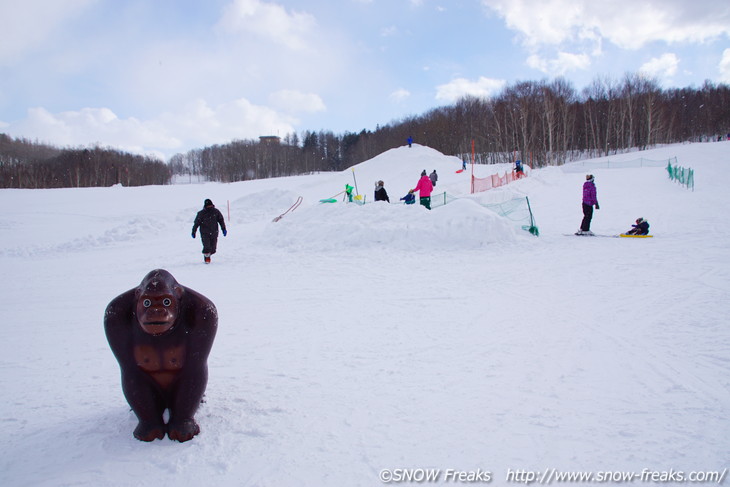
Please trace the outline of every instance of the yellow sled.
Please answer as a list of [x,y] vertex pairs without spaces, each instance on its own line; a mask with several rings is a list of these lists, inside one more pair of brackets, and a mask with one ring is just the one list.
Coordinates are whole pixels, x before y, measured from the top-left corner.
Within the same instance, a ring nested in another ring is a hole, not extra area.
[[624,234],[620,234],[619,237],[636,238],[651,238],[654,236],[652,235],[636,235]]

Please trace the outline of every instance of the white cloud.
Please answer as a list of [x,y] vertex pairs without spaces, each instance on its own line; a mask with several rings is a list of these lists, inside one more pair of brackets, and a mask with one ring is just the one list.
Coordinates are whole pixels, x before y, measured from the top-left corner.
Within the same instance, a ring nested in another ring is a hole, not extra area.
[[[347,37],[340,32],[317,28],[315,17],[263,0],[230,0],[214,24],[203,24],[190,31],[162,32],[144,39],[122,35],[129,19],[120,17],[119,24],[112,23],[88,49],[63,49],[65,43],[77,44],[75,37],[53,46],[62,54],[40,52],[27,69],[29,48],[22,49],[24,64],[13,64],[9,83],[0,83],[0,124],[2,131],[16,137],[28,137],[61,146],[80,146],[97,143],[135,152],[171,154],[235,139],[257,139],[259,135],[291,133],[298,130],[299,116],[327,111],[322,95],[347,84],[342,79],[356,71],[368,74],[367,67],[352,60]],[[10,100],[28,96],[34,101],[12,112],[6,108]],[[13,14],[16,3],[0,1],[0,25],[6,21],[2,13]],[[138,26],[128,28],[143,30],[155,24],[147,18]],[[83,5],[81,0],[62,2],[48,0],[51,7],[57,3]],[[75,69],[58,70],[59,58]],[[60,35],[68,35],[68,22],[58,27]],[[56,36],[40,40],[43,47],[55,42]],[[23,26],[38,25],[30,15]],[[41,0],[28,0],[31,5],[40,8]],[[93,18],[104,17],[103,8]],[[10,43],[0,43],[0,53]]]
[[76,111],[52,113],[43,108],[30,108],[26,118],[17,122],[6,123],[6,133],[16,137],[28,137],[62,147],[87,146],[91,144],[113,147],[130,152],[156,154],[167,157],[176,152],[183,152],[196,147],[228,142],[234,139],[257,139],[261,134],[294,132],[294,119],[270,108],[253,104],[243,98],[212,107],[204,100],[199,99],[189,103],[176,112],[168,112],[155,119],[142,121],[132,117],[121,119],[109,108],[86,108]]
[[114,147],[134,152],[140,151],[142,147],[155,147],[161,149],[174,148],[180,144],[180,140],[172,136],[156,121],[143,122],[134,118],[120,119],[108,108],[84,108],[77,111],[68,111],[54,114],[43,108],[37,107],[28,110],[26,118],[18,122],[8,124],[8,133],[20,137],[33,133],[33,138],[62,147],[70,147],[87,146],[91,144]]
[[256,0],[235,0],[225,7],[222,18],[219,23],[219,28],[228,33],[246,32],[268,40],[280,43],[293,50],[301,50],[309,47],[308,36],[312,34],[316,27],[316,19],[308,13],[290,12],[280,5]]
[[0,66],[6,65],[46,42],[57,30],[61,26],[81,13],[98,0],[66,0],[62,2],[55,0],[25,0],[21,2],[7,1],[0,2],[0,30],[3,39],[0,43]]
[[392,101],[399,102],[400,102],[408,98],[412,94],[407,90],[402,88],[392,92],[389,96],[389,97]]
[[596,2],[592,0],[482,0],[482,4],[504,18],[508,27],[522,34],[526,46],[559,45],[568,42],[588,41],[603,38],[622,48],[637,49],[652,41],[663,41],[668,43],[685,42],[699,43],[730,34],[730,9],[720,6],[713,0],[698,0],[691,2],[684,0],[614,0],[610,2]]
[[642,65],[639,71],[652,77],[670,77],[675,75],[677,71],[679,63],[678,57],[673,53],[666,53],[658,58],[654,58]]
[[730,48],[728,48],[723,51],[723,54],[721,60],[719,64],[720,77],[720,81],[726,83],[730,83]]
[[550,75],[555,76],[560,76],[565,74],[570,71],[589,69],[591,61],[589,56],[585,54],[575,54],[563,52],[559,52],[556,58],[552,59],[545,59],[536,54],[530,55],[526,62],[528,66]]
[[185,133],[187,139],[197,138],[198,145],[205,145],[215,143],[224,143],[233,139],[256,139],[261,135],[273,133],[286,133],[294,131],[292,124],[293,119],[268,107],[253,104],[245,98],[240,98],[211,108],[204,100],[198,100],[191,104],[181,113],[173,113],[166,116],[165,123],[173,127],[175,133]]
[[481,77],[475,81],[468,80],[464,78],[457,78],[446,84],[437,86],[436,99],[444,101],[453,102],[466,95],[487,98],[504,87],[506,81]]
[[510,29],[520,32],[525,36],[524,41],[528,45],[551,44],[558,44],[566,40],[571,34],[571,29],[581,16],[582,6],[579,1],[563,0],[482,0],[483,5],[495,11],[503,18]]
[[387,26],[389,27],[384,27],[380,29],[380,36],[383,37],[390,37],[395,35],[399,32],[396,26]]
[[325,111],[326,107],[320,96],[316,94],[307,93],[303,93],[296,90],[280,90],[270,95],[269,100],[275,107],[285,112],[291,113],[300,112],[318,112]]

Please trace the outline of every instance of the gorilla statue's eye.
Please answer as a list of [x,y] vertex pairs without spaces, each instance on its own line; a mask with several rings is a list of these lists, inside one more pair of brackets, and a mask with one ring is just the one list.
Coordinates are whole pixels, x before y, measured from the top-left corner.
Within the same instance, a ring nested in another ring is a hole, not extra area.
[[146,308],[150,307],[152,303],[150,299],[144,299],[143,304],[144,307]]
[[163,305],[166,307],[168,307],[170,306],[172,302],[170,298],[165,298],[163,301]]

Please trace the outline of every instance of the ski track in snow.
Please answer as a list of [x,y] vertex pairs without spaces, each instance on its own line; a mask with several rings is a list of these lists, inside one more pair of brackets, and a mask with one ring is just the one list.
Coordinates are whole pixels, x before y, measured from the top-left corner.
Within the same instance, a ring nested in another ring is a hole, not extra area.
[[[730,142],[667,146],[640,154],[651,159],[678,156],[680,165],[695,169],[695,192],[670,182],[663,168],[594,169],[600,204],[591,229],[608,235],[625,231],[638,215],[650,221],[653,239],[606,239],[565,237],[579,226],[582,174],[553,168],[532,171],[529,178],[475,196],[468,195],[468,175],[455,173],[461,161],[421,146],[391,150],[355,168],[360,193],[370,196],[373,180],[384,179],[393,203],[414,186],[422,169],[439,171],[438,189],[462,198],[430,212],[418,206],[318,204],[353,181],[352,171],[239,183],[69,190],[2,190],[0,201],[13,211],[0,217],[3,311],[0,339],[1,423],[9,439],[0,448],[0,484],[11,486],[101,485],[376,486],[381,468],[430,468],[492,471],[495,485],[504,485],[507,469],[582,471],[719,470],[729,467],[730,337],[725,310],[729,296],[728,217],[721,210],[730,179],[725,168]],[[145,444],[131,437],[137,421],[122,396],[118,368],[103,334],[102,315],[110,299],[133,287],[153,268],[168,268],[179,281],[214,300],[221,323],[209,362],[210,377],[205,399],[196,417],[203,432],[184,445],[166,440]],[[202,264],[200,241],[189,236],[198,203],[209,196],[226,216],[229,229],[209,267]],[[542,235],[537,239],[480,205],[528,195]],[[301,194],[303,206],[273,223]],[[503,172],[508,166],[488,167],[482,171]],[[636,154],[611,157],[632,160]]]

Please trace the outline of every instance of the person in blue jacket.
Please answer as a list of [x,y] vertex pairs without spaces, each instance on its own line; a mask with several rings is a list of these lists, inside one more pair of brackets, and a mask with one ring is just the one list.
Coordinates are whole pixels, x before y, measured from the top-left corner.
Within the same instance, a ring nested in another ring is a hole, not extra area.
[[400,198],[406,205],[410,205],[415,203],[415,196],[413,192],[413,190],[409,190],[408,194],[401,198]]

